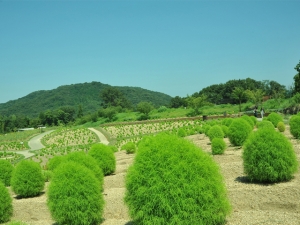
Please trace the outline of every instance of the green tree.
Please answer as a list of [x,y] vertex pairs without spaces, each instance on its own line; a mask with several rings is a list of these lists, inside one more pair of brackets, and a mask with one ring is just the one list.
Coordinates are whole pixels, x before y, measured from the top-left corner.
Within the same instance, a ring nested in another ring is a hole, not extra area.
[[207,97],[207,96],[203,94],[198,97],[194,97],[190,96],[187,98],[188,104],[190,107],[194,109],[196,115],[200,114],[200,113],[199,109],[207,104],[208,104]]
[[232,93],[232,96],[233,98],[238,100],[239,104],[239,110],[241,113],[241,104],[243,100],[244,100],[246,96],[246,92],[244,88],[240,87],[235,87]]
[[139,103],[138,103],[137,107],[137,111],[146,115],[148,115],[154,107],[153,106],[150,102],[141,102]]
[[294,77],[294,93],[299,93],[300,91],[300,60],[299,62],[294,69],[298,72],[297,73]]
[[187,105],[187,103],[184,98],[178,97],[180,96],[175,96],[175,97],[171,99],[170,103],[170,107],[173,108],[186,107]]
[[130,103],[125,97],[121,91],[116,88],[112,87],[107,87],[100,92],[100,97],[102,100],[102,106],[105,108],[114,106],[113,107],[121,106],[122,108],[126,108],[130,107]]
[[246,90],[245,93],[248,99],[256,105],[258,106],[258,105],[262,104],[263,97],[264,95],[264,91],[261,89],[258,89],[254,90]]

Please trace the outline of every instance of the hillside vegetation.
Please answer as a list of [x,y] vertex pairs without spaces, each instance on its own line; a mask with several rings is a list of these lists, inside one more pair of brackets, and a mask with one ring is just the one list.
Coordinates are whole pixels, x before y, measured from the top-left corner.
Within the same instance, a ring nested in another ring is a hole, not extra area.
[[[39,113],[48,110],[53,110],[65,106],[69,106],[77,108],[80,104],[85,113],[94,112],[98,110],[102,102],[100,94],[103,89],[113,86],[99,82],[92,82],[90,83],[85,83],[65,85],[52,90],[42,90],[36,91],[16,100],[12,100],[5,103],[0,104],[0,115],[10,116],[11,115],[25,115],[31,117],[37,117]],[[155,106],[168,105],[172,97],[166,94],[148,90],[138,87],[113,87],[120,90],[133,106],[137,105],[139,102],[144,101],[150,102]]]

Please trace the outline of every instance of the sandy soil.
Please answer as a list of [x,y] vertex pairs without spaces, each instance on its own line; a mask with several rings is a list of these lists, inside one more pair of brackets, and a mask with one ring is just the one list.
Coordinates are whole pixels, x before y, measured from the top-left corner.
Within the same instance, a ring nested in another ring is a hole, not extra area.
[[[243,166],[241,157],[243,149],[230,146],[229,141],[226,139],[228,146],[224,155],[212,156],[219,165],[225,181],[228,192],[229,198],[233,208],[232,213],[227,220],[227,225],[234,225],[238,224],[245,225],[256,225],[261,224],[268,225],[283,224],[287,225],[300,224],[300,177],[299,172],[295,174],[295,178],[289,182],[267,185],[248,183],[243,171]],[[132,224],[127,212],[127,208],[123,201],[125,189],[124,184],[124,179],[128,166],[132,163],[134,155],[129,155],[122,151],[116,153],[117,167],[115,174],[105,177],[104,188],[104,197],[106,202],[103,225],[128,225]],[[52,219],[46,205],[46,193],[48,184],[46,184],[45,190],[39,197],[23,199],[16,199],[16,196],[11,192],[13,197],[14,214],[12,219],[17,220],[21,220],[32,225],[53,225],[56,223]],[[202,134],[186,137],[209,154],[211,151],[210,140]],[[290,139],[293,144],[299,160],[300,160],[300,141],[293,139],[287,129],[284,134]]]

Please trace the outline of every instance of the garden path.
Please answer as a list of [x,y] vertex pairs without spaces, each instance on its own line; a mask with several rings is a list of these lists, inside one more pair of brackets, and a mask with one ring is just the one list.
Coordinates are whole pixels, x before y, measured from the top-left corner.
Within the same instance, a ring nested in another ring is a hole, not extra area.
[[101,143],[105,144],[106,145],[110,144],[109,143],[109,142],[105,136],[99,131],[93,128],[87,128],[96,134],[99,138]]

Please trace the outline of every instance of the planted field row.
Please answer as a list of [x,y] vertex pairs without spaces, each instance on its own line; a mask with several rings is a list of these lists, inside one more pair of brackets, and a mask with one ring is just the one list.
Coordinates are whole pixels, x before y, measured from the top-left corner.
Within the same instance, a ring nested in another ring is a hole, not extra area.
[[75,129],[69,129],[63,128],[46,135],[43,139],[43,144],[46,146],[59,147],[66,146],[83,145],[95,143],[99,141],[98,137],[95,133],[85,128]]

